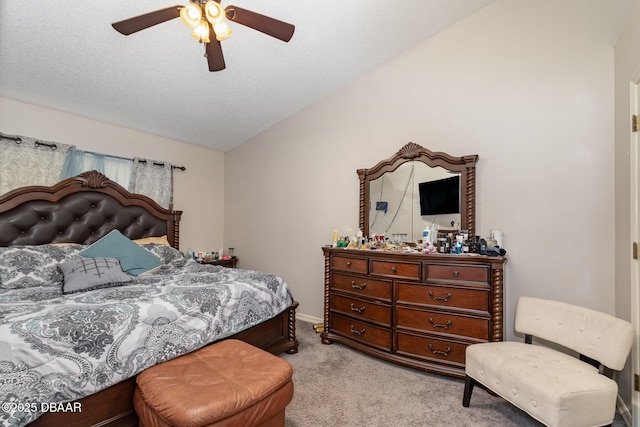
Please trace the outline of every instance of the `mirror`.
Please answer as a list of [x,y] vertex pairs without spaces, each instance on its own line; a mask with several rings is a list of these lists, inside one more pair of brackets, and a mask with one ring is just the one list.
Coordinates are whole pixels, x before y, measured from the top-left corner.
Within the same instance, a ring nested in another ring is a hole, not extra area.
[[[421,239],[423,229],[435,222],[442,229],[459,229],[468,230],[470,236],[475,235],[475,165],[479,156],[473,155],[454,157],[442,152],[433,152],[417,144],[410,142],[389,158],[368,169],[357,170],[360,180],[360,202],[359,225],[365,235],[370,236],[374,234],[391,238],[398,234],[402,240],[416,241]],[[440,209],[437,214],[429,214],[425,207],[427,194],[434,193],[433,187],[451,186],[454,182],[458,185],[459,199],[459,206]],[[423,185],[423,200],[421,209],[420,183],[433,183]]]
[[[421,162],[412,161],[401,164],[395,171],[386,173],[376,179],[370,180],[369,201],[369,236],[376,235],[384,235],[395,240],[404,240],[415,241],[422,238],[422,231],[427,224],[431,228],[432,223],[437,224],[439,229],[452,229],[459,228],[461,222],[459,203],[455,206],[440,205],[450,209],[440,209],[436,212],[425,211],[432,200],[428,198],[427,190],[420,191],[420,183],[446,183],[448,179],[458,180],[455,184],[455,194],[451,194],[459,201],[459,172],[451,172],[441,167],[430,167]],[[434,191],[436,198],[442,193]]]

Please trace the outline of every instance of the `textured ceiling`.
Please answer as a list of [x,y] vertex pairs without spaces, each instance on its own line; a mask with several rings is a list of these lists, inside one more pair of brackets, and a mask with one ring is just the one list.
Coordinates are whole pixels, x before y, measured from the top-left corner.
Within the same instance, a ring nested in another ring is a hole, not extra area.
[[[209,73],[202,45],[192,39],[188,28],[178,18],[125,37],[114,30],[111,23],[162,8],[187,3],[168,0],[116,0],[94,1],[66,0],[0,0],[0,96],[90,118],[117,125],[222,151],[227,151],[294,113],[338,89],[407,49],[487,5],[494,0],[347,0],[310,1],[306,0],[232,0],[235,5],[294,24],[296,31],[291,41],[286,43],[232,22],[233,35],[222,43],[227,68],[219,72]],[[223,7],[233,4],[222,0]]]

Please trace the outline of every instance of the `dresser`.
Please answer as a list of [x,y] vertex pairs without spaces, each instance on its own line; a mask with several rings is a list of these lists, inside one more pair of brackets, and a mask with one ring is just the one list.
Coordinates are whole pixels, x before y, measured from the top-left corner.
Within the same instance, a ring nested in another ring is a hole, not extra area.
[[324,247],[324,329],[320,337],[325,345],[338,342],[370,355],[405,366],[457,377],[464,377],[465,349],[469,344],[503,340],[503,298],[505,257],[492,257],[477,255],[414,254],[375,250],[337,249]]

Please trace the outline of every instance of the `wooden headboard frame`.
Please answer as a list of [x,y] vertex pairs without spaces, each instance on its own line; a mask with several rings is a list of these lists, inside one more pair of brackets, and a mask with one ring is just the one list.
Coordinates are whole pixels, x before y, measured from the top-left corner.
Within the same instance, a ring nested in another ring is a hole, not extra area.
[[130,239],[136,239],[166,235],[172,247],[179,249],[179,227],[182,211],[173,211],[163,208],[147,196],[131,193],[127,190],[101,173],[93,170],[62,181],[50,187],[44,186],[29,186],[16,189],[0,196],[0,247],[15,245],[36,245],[52,243],[70,243],[91,244],[116,228]]

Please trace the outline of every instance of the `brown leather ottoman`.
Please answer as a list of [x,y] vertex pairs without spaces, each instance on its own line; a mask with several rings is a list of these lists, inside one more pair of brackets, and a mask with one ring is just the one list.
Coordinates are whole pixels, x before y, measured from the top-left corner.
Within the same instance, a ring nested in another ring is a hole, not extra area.
[[141,427],[174,427],[237,426],[283,427],[285,423],[285,409],[293,396],[292,368],[287,362],[269,353],[238,340],[230,339],[213,344],[191,353],[149,368],[137,376],[137,387],[134,393],[134,406],[139,418]]

